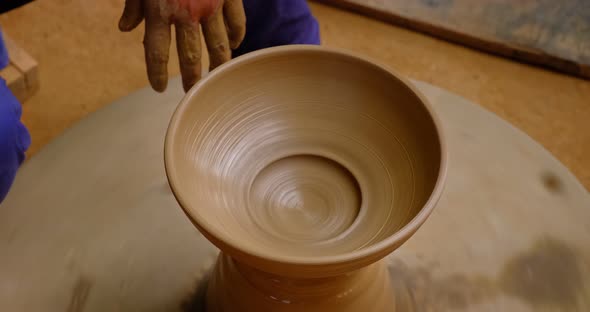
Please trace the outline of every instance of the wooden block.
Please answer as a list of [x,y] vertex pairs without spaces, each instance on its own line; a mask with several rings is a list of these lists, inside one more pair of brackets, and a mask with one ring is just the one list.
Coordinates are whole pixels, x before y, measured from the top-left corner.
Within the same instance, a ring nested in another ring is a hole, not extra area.
[[25,75],[17,68],[13,64],[9,64],[9,65],[0,71],[0,76],[5,79],[8,86],[11,90],[14,95],[22,102],[28,98],[26,81],[25,80]]
[[24,102],[34,94],[36,93],[39,88],[38,65],[36,61],[25,51],[16,44],[12,39],[5,35],[4,39],[10,59],[10,64],[4,69],[0,71],[0,75],[7,81],[7,84],[11,90],[19,100],[19,101]]

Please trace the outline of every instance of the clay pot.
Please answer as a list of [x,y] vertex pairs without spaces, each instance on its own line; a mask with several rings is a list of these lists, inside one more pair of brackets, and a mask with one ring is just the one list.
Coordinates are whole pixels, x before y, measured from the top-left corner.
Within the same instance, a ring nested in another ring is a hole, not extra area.
[[394,311],[394,301],[385,266],[379,261],[404,243],[424,222],[440,197],[446,170],[446,153],[440,125],[423,96],[400,76],[383,67],[348,53],[311,46],[288,46],[263,50],[240,57],[215,70],[191,89],[179,105],[171,121],[165,142],[165,165],[171,187],[182,208],[198,229],[222,251],[212,274],[208,290],[207,311],[335,311],[347,312],[370,311]]

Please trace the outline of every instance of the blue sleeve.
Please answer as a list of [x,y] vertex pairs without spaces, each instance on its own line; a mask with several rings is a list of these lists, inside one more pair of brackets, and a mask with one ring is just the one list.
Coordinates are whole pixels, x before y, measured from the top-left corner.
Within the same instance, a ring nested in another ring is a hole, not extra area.
[[31,142],[30,136],[27,130],[20,120],[22,112],[20,104],[11,92],[3,79],[0,77],[0,202],[2,202],[7,194],[14,179],[18,168],[25,158],[25,153]]
[[6,67],[9,63],[9,59],[8,52],[4,43],[2,32],[2,30],[0,27],[0,69],[2,69]]
[[239,48],[233,51],[233,57],[257,50],[274,46],[293,44],[320,44],[320,38],[318,22],[312,14],[306,0],[243,0],[247,21],[245,38]]

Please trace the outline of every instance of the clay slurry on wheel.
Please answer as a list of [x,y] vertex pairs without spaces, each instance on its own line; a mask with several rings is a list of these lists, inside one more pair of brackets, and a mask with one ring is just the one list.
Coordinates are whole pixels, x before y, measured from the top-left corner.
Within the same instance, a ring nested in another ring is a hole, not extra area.
[[558,239],[548,236],[542,236],[534,240],[529,248],[521,251],[502,263],[502,268],[497,276],[474,273],[440,274],[437,264],[419,265],[406,263],[393,255],[390,260],[389,270],[396,299],[396,311],[407,311],[411,312],[436,310],[447,311],[463,310],[468,311],[477,311],[477,305],[492,302],[503,296],[512,297],[529,306],[535,311],[585,311],[584,306],[590,302],[590,293],[586,285],[590,278],[590,259],[582,255],[579,250]]

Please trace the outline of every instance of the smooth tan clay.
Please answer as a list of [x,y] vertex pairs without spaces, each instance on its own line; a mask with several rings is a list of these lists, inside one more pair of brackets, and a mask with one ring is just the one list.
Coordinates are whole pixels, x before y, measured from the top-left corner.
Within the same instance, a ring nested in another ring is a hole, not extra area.
[[441,193],[446,171],[446,153],[440,127],[425,99],[398,75],[378,65],[347,53],[310,46],[288,46],[263,50],[238,58],[216,70],[190,90],[177,109],[171,121],[165,142],[165,163],[169,182],[180,205],[198,229],[222,251],[214,270],[208,289],[208,311],[355,311],[394,311],[395,298],[384,265],[379,261],[410,238],[430,214]]

